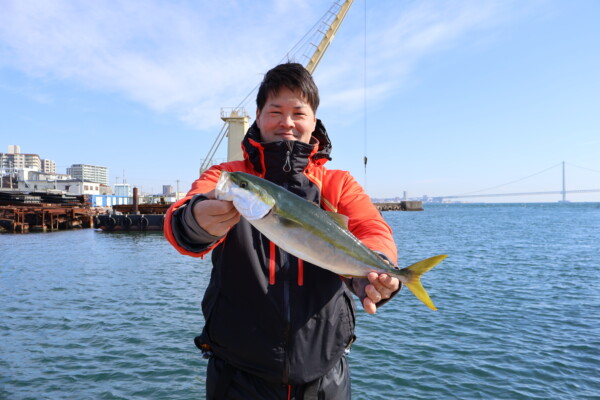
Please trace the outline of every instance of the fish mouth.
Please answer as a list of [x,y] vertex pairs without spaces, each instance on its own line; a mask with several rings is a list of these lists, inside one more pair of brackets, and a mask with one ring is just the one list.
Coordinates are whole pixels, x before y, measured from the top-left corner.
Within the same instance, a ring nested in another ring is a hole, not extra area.
[[231,178],[231,174],[223,170],[215,188],[215,198],[218,200],[231,201],[240,214],[249,221],[257,220],[261,219],[267,215],[272,208],[261,200],[261,199],[251,192],[245,189],[240,188],[236,182]]
[[231,196],[231,189],[233,182],[231,181],[229,172],[225,171],[222,171],[219,179],[215,188],[215,198],[219,200],[225,200],[232,201],[233,199]]

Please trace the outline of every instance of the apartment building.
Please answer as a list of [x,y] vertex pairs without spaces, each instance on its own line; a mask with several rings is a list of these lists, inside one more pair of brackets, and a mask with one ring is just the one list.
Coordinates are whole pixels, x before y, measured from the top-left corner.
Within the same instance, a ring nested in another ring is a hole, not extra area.
[[109,173],[107,167],[82,164],[73,164],[71,167],[67,168],[67,174],[73,178],[79,180],[91,182],[95,182],[101,184],[108,185],[109,181]]
[[54,161],[40,158],[38,154],[21,153],[20,146],[16,145],[8,145],[8,153],[0,153],[0,167],[2,175],[12,173],[19,170],[23,170],[38,171],[51,174],[56,172],[56,164]]

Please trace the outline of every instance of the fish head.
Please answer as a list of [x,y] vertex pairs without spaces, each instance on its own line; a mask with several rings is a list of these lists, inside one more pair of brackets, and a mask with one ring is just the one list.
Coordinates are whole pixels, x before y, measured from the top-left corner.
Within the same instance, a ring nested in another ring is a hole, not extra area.
[[218,182],[215,189],[215,195],[216,199],[221,200],[232,201],[235,207],[242,216],[251,221],[260,219],[267,215],[275,204],[275,201],[263,187],[261,184],[262,179],[246,173],[222,171]]

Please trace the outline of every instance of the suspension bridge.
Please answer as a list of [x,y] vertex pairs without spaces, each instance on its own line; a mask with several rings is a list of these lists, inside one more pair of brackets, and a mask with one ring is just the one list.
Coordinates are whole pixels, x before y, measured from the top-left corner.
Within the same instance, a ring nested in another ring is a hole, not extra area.
[[[461,199],[487,198],[498,197],[536,196],[543,195],[561,195],[561,202],[567,202],[567,195],[570,194],[595,193],[600,192],[600,188],[594,189],[567,189],[566,176],[566,163],[564,162],[552,166],[534,174],[500,185],[495,186],[491,188],[482,189],[477,191],[457,195],[439,196],[431,197],[431,202],[443,202],[448,200]],[[558,168],[556,167],[562,166],[562,189],[560,190],[521,192],[489,193],[480,193],[487,191],[496,189],[510,185],[530,178],[543,173],[551,169]],[[600,171],[582,167],[577,167],[599,173]]]

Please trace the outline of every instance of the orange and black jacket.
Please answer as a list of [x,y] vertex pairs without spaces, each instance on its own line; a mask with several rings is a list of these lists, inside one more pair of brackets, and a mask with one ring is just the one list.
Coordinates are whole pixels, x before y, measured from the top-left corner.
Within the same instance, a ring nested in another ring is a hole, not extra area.
[[202,195],[214,188],[222,170],[249,172],[273,182],[329,211],[333,211],[349,216],[349,230],[368,246],[396,265],[397,256],[391,230],[360,186],[347,171],[327,170],[324,165],[330,158],[331,144],[323,126],[319,120],[310,144],[294,141],[262,143],[257,125],[253,124],[243,140],[244,160],[228,162],[212,167],[201,175],[185,198],[175,203],[167,212],[164,229],[166,237],[180,253],[200,258],[212,250],[213,270],[202,303],[205,325],[199,343],[209,346],[215,355],[233,366],[275,383],[300,384],[312,381],[327,373],[340,358],[354,338],[355,314],[354,301],[349,290],[361,287],[333,273],[303,261],[278,248],[243,218],[224,237],[203,239],[190,215],[190,203],[205,199]]

